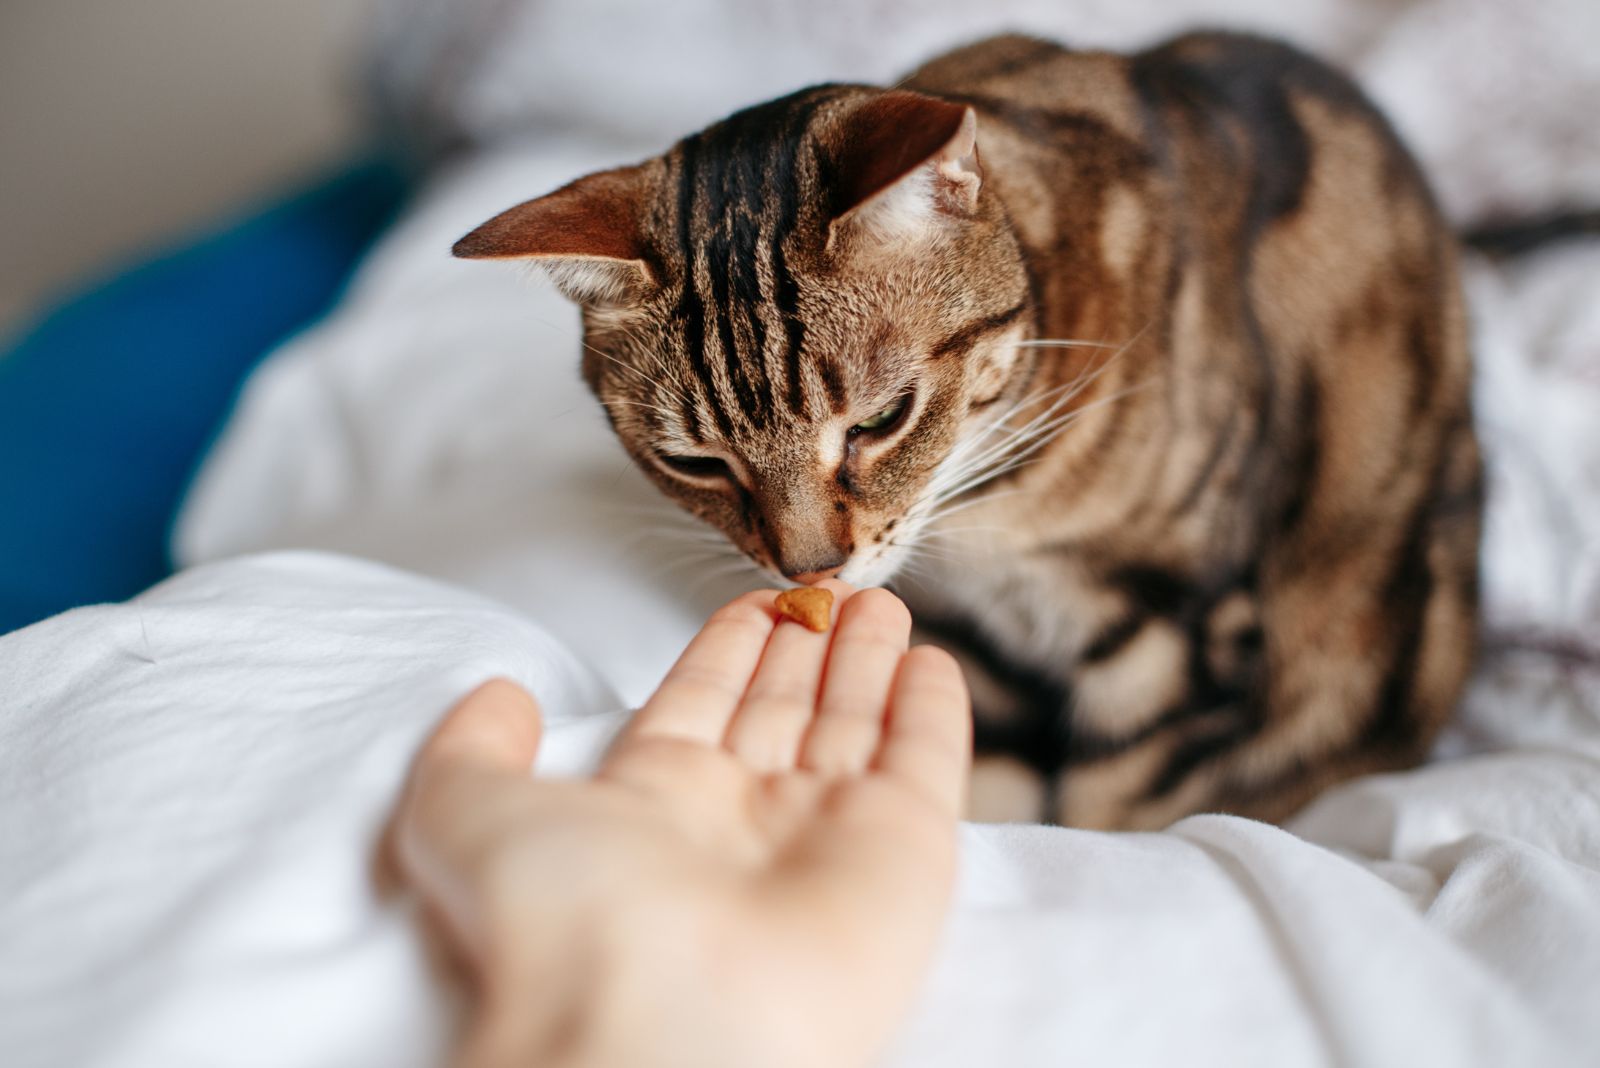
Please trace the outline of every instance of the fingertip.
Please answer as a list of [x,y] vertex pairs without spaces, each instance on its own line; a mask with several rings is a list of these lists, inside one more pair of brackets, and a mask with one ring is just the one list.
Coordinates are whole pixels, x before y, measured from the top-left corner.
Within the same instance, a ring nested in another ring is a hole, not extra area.
[[836,621],[845,603],[855,597],[859,592],[858,588],[845,581],[835,578],[828,578],[812,584],[813,588],[827,589],[834,596],[833,617]]
[[966,682],[964,674],[956,658],[946,650],[938,646],[926,644],[912,646],[908,651],[907,656],[919,671],[947,680],[966,694]]
[[869,587],[855,592],[849,599],[849,611],[853,617],[871,616],[875,621],[909,634],[912,622],[911,613],[902,600],[892,592],[882,587]]
[[454,705],[424,747],[419,759],[421,766],[435,765],[441,762],[463,762],[487,768],[526,771],[536,757],[542,734],[542,712],[537,700],[519,684],[507,678],[494,678],[477,687]]
[[707,622],[724,621],[774,622],[778,616],[774,603],[781,590],[765,588],[741,594],[712,612]]
[[463,777],[455,772],[508,772],[525,776],[537,753],[542,727],[540,706],[534,697],[514,680],[495,677],[475,688],[451,707],[417,753],[403,791],[384,836],[382,850],[394,872],[406,880],[419,883],[426,875],[426,839],[442,840],[443,836],[431,834],[427,826],[448,820]]
[[964,671],[955,657],[946,650],[937,646],[923,644],[912,647],[906,655],[899,681],[900,697],[904,697],[912,691],[935,699],[927,703],[932,709],[944,711],[959,728],[970,744],[972,729],[971,698]]

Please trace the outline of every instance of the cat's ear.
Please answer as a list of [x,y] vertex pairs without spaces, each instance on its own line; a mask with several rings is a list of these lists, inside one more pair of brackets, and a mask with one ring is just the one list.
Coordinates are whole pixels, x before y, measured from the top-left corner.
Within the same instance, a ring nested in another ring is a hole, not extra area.
[[841,132],[834,203],[836,215],[830,227],[830,242],[840,227],[859,226],[886,239],[903,240],[927,234],[943,219],[967,217],[976,212],[981,181],[976,138],[976,114],[968,107],[913,92],[891,91],[871,99],[847,118]]
[[646,260],[646,248],[640,221],[645,188],[642,167],[628,167],[589,175],[542,197],[522,203],[488,220],[455,243],[451,252],[459,258],[523,260],[543,268],[568,297],[582,304],[620,304],[638,300],[655,284]]

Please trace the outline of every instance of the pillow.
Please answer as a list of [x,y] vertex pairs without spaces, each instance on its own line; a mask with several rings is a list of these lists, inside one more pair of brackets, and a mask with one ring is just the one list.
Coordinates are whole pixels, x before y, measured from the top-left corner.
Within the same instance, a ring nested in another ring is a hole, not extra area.
[[315,319],[332,304],[358,258],[401,204],[404,183],[391,165],[363,163],[232,224],[117,275],[48,312],[0,358],[0,564],[0,633],[77,605],[126,598],[171,572],[166,537],[181,491],[248,371],[279,341]]

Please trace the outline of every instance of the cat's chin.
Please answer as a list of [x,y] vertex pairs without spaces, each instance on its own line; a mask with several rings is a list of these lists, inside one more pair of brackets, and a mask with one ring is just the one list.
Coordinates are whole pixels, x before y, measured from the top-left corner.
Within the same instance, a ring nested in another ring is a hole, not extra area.
[[853,559],[847,563],[837,576],[842,580],[858,588],[881,586],[887,583],[899,569],[907,554],[904,550],[897,546],[885,549]]

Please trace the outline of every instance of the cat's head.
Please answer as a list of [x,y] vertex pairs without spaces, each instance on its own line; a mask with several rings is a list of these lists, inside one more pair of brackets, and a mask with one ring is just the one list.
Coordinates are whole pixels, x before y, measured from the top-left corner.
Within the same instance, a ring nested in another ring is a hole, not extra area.
[[637,166],[593,174],[494,217],[455,245],[458,257],[535,260],[584,311],[586,378],[627,450],[662,490],[763,566],[801,583],[836,574],[859,585],[886,581],[959,480],[955,451],[982,409],[1002,396],[1031,313],[1028,282],[1010,225],[980,169],[975,114],[968,108],[917,93],[827,85],[743,111]]

